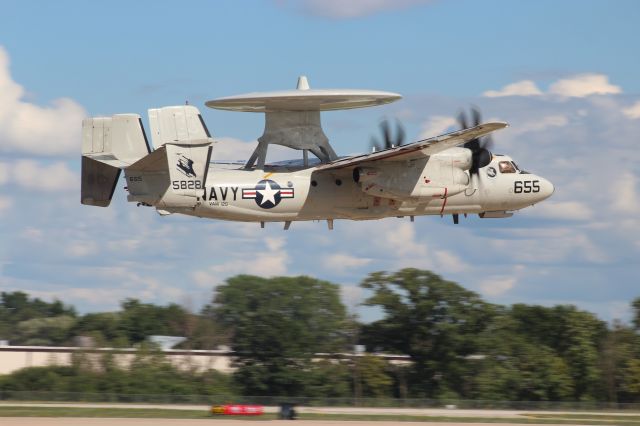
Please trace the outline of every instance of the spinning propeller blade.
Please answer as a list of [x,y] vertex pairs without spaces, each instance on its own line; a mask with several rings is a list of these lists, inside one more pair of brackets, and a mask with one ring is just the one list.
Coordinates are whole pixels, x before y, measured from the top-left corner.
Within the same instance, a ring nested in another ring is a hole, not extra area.
[[379,151],[403,145],[405,140],[406,133],[400,121],[396,119],[396,126],[395,137],[393,137],[388,119],[384,118],[379,124],[383,139],[383,143],[380,143],[376,137],[371,137],[371,146],[373,151]]
[[[485,137],[472,139],[464,144],[464,147],[472,151],[472,164],[469,170],[471,175],[478,174],[478,170],[491,162],[492,155],[489,149],[493,146],[493,142],[489,135]],[[471,110],[472,126],[479,126],[482,122],[481,115],[479,109],[474,106]],[[458,117],[458,123],[462,129],[466,129],[468,121],[465,112],[461,111]]]

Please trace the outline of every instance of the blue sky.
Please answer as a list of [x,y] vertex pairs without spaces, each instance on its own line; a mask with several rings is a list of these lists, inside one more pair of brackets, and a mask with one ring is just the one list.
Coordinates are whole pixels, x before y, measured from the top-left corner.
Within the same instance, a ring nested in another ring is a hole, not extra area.
[[[409,266],[434,270],[498,303],[572,303],[608,319],[628,319],[630,300],[640,295],[636,280],[640,272],[640,154],[640,57],[638,53],[640,3],[633,1],[539,1],[403,0],[195,1],[187,3],[152,1],[102,3],[74,1],[41,2],[4,0],[0,15],[0,291],[23,290],[48,299],[57,297],[77,305],[83,311],[114,309],[126,296],[156,303],[178,302],[196,308],[210,299],[212,287],[235,273],[247,272],[265,276],[307,274],[342,284],[345,302],[366,319],[375,315],[357,306],[365,295],[356,285],[369,272]],[[365,150],[381,116],[400,117],[411,139],[447,131],[459,109],[478,104],[487,119],[506,120],[512,127],[496,135],[496,152],[511,154],[522,167],[551,179],[558,189],[549,201],[504,220],[467,219],[455,228],[448,218],[422,217],[413,224],[397,219],[363,223],[339,222],[332,233],[319,223],[297,223],[286,233],[275,223],[262,230],[257,225],[237,224],[173,216],[161,219],[153,210],[128,205],[120,185],[110,209],[91,208],[79,204],[80,121],[83,117],[133,111],[145,117],[148,108],[189,102],[199,107],[218,143],[216,157],[230,159],[246,158],[263,129],[262,115],[208,110],[203,104],[208,99],[254,91],[293,88],[298,75],[307,74],[312,87],[377,89],[400,92],[404,100],[384,107],[324,114],[322,123],[335,149],[340,155]]]

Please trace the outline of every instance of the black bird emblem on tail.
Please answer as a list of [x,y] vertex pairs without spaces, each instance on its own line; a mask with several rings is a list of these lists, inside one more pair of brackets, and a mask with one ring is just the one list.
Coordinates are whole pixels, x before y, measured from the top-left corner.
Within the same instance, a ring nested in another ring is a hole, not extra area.
[[192,177],[196,177],[196,174],[193,168],[194,161],[188,158],[183,155],[181,155],[178,160],[177,165],[177,169],[186,176],[191,178]]

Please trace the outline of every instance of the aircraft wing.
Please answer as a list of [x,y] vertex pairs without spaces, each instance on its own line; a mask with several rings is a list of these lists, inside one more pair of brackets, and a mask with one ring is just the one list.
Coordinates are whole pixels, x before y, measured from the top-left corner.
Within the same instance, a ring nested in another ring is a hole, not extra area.
[[332,170],[355,166],[366,162],[379,161],[404,161],[429,156],[445,150],[465,143],[473,139],[481,137],[500,129],[508,127],[508,124],[504,122],[489,122],[473,127],[422,140],[408,144],[372,153],[360,155],[339,159],[327,164],[318,166],[316,170]]

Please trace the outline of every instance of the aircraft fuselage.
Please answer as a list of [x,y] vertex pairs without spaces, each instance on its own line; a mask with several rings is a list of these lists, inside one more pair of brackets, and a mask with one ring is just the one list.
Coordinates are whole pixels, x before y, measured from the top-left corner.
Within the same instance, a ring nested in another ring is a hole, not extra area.
[[[400,163],[398,170],[393,171],[394,181],[387,186],[399,189],[391,195],[366,182],[355,182],[353,169],[322,171],[314,167],[298,170],[268,169],[264,170],[224,169],[210,166],[205,183],[194,189],[193,196],[185,196],[172,191],[188,184],[178,179],[171,182],[171,188],[154,205],[162,213],[180,213],[200,217],[239,221],[273,222],[336,219],[366,220],[402,216],[461,214],[482,214],[488,217],[509,217],[511,212],[538,203],[553,194],[553,185],[544,178],[517,170],[507,172],[502,166],[506,161],[516,166],[508,156],[495,156],[490,164],[480,169],[478,175],[451,177],[450,168],[444,168],[435,159],[409,164]],[[428,188],[436,188],[430,196],[398,196],[398,191],[403,192],[402,185],[408,186],[404,193],[416,194],[416,182]],[[448,193],[449,188],[459,188],[453,193]],[[459,179],[466,179],[462,186]],[[432,186],[432,178],[437,185]],[[375,194],[379,189],[381,196]]]

